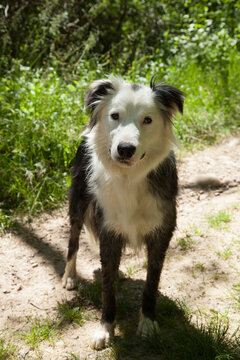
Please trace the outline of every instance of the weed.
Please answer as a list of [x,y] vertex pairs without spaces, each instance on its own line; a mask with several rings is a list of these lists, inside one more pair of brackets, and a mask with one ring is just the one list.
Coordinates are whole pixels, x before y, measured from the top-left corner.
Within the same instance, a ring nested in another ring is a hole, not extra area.
[[200,230],[199,230],[194,224],[191,228],[195,235],[198,235],[200,237],[204,237],[204,233]]
[[136,265],[132,266],[128,266],[126,269],[128,275],[131,276],[137,273],[139,269]]
[[5,343],[4,339],[0,338],[0,359],[4,360],[7,359],[14,359],[14,357],[13,356],[16,350],[16,349],[13,345],[9,343],[5,344]]
[[221,252],[222,251],[217,251],[216,254],[220,257],[221,257],[226,260],[230,257],[231,254],[232,256],[232,250],[228,247],[227,247]]
[[72,322],[80,324],[82,324],[83,320],[83,312],[81,307],[79,306],[72,307],[69,303],[63,303],[65,304],[58,303],[58,310],[60,317],[62,320],[63,321]]
[[[197,359],[239,359],[239,355],[240,347],[235,333],[233,337],[228,336],[229,322],[226,316],[222,316],[217,313],[211,313],[210,315],[202,314],[198,316],[196,325],[191,324],[190,319],[191,318],[181,306],[181,304],[174,304],[169,301],[168,307],[159,306],[158,311],[158,320],[160,325],[160,333],[153,334],[153,336],[146,339],[145,345],[150,350],[162,355],[164,359],[180,360]],[[168,328],[166,330],[166,323]]]
[[205,272],[205,270],[206,270],[204,265],[202,263],[198,263],[195,265],[195,269],[199,270],[201,272]]
[[38,346],[40,342],[47,340],[52,343],[54,337],[58,334],[58,330],[59,324],[47,318],[45,319],[33,318],[35,319],[32,319],[30,330],[25,332],[20,333],[20,337],[25,340],[27,344],[29,344],[34,348]]
[[101,280],[99,279],[97,279],[92,283],[84,285],[80,284],[78,288],[79,293],[86,299],[92,304],[98,307],[101,305],[101,299],[102,287]]
[[221,210],[217,213],[212,215],[208,215],[207,218],[209,225],[217,229],[220,229],[227,226],[225,225],[230,222],[230,216],[229,211],[223,210]]
[[178,238],[177,241],[178,245],[180,246],[182,250],[186,251],[190,249],[195,242],[194,241],[190,235],[188,234],[185,235],[187,236],[180,238]]
[[143,268],[147,269],[148,267],[148,261],[146,259],[143,263]]

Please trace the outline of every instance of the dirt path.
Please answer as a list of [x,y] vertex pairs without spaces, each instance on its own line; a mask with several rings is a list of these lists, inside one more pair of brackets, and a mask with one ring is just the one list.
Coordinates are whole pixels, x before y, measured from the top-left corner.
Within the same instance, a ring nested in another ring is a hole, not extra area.
[[[219,311],[223,314],[227,312],[231,323],[231,330],[234,331],[240,323],[240,315],[233,303],[232,291],[234,285],[239,284],[240,261],[240,138],[231,138],[218,145],[180,158],[179,165],[180,190],[178,212],[178,227],[169,249],[160,284],[162,293],[170,298],[184,301],[192,312],[199,310],[204,311]],[[64,269],[68,237],[68,223],[67,208],[50,215],[45,214],[31,224],[19,224],[15,232],[10,232],[2,236],[0,244],[0,260],[2,270],[0,276],[0,307],[1,313],[0,336],[18,345],[18,359],[70,359],[70,353],[74,353],[80,359],[96,359],[98,354],[89,347],[89,337],[96,325],[100,314],[98,309],[89,307],[88,318],[81,326],[70,326],[64,329],[60,337],[54,340],[54,344],[43,342],[36,351],[15,336],[18,332],[29,327],[29,317],[50,317],[56,315],[58,302],[62,303],[76,298],[76,291],[69,292],[62,288],[61,279]],[[97,251],[91,249],[83,233],[78,259],[78,273],[80,277],[89,281],[93,278],[93,272],[100,267]],[[137,283],[145,279],[144,256],[135,256],[128,250],[121,261],[121,271]],[[199,174],[211,174],[221,182],[220,187],[213,189],[204,189],[196,187],[194,177]],[[218,225],[211,224],[209,218],[219,214],[222,210],[228,219]]]

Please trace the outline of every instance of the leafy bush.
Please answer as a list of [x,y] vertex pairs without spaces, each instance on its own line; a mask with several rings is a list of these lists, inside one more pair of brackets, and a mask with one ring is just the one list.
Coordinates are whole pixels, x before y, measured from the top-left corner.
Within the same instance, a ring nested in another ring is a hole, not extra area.
[[0,82],[1,117],[0,148],[0,195],[2,208],[6,210],[17,209],[33,215],[39,210],[52,208],[65,198],[69,170],[85,118],[82,111],[83,93],[87,68],[83,73],[80,81],[70,84],[65,83],[57,76],[55,71],[51,69],[44,73],[39,70],[33,73],[26,67],[16,64],[12,71]]
[[37,5],[26,0],[3,0],[0,10],[0,32],[2,39],[0,50],[2,64],[8,66],[12,58],[21,58],[30,66],[42,65],[46,63],[63,67],[70,64],[75,66],[83,59],[97,58],[107,62],[109,71],[120,64],[127,71],[133,60],[138,60],[147,55],[153,56],[154,60],[159,59],[165,64],[169,63],[179,53],[184,62],[190,57],[195,57],[198,62],[208,67],[225,62],[225,55],[228,49],[236,45],[239,51],[240,43],[239,24],[240,8],[237,1],[219,0],[204,1],[190,0],[179,0],[174,2],[167,0],[160,2],[155,1],[117,0],[85,1],[72,0],[68,1],[60,0],[39,0]]

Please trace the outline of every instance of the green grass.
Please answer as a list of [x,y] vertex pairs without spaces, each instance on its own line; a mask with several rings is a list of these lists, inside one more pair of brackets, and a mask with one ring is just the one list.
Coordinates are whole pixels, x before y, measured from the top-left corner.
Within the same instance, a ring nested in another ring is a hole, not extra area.
[[130,276],[134,275],[138,272],[139,268],[138,266],[134,265],[132,266],[128,266],[126,269],[127,274]]
[[81,297],[82,297],[86,300],[91,304],[97,306],[95,307],[100,307],[102,298],[101,299],[102,288],[101,279],[95,279],[95,281],[91,283],[85,284],[80,284],[78,288],[79,293]]
[[30,319],[31,322],[30,329],[26,331],[23,331],[19,333],[20,338],[22,339],[28,344],[35,348],[42,342],[44,341],[48,341],[52,343],[54,339],[59,333],[59,323],[55,321],[48,318],[44,319],[36,318],[32,319]]
[[231,220],[229,211],[225,210],[220,210],[219,212],[215,214],[211,214],[207,216],[207,218],[209,225],[217,229],[221,229],[222,228],[227,226],[225,225],[231,221]]
[[227,247],[222,250],[224,251],[218,251],[216,252],[219,257],[221,257],[226,260],[232,255],[232,251],[231,248]]
[[225,360],[229,359],[234,360],[240,360],[240,344],[238,338],[238,333],[229,336],[229,322],[226,316],[221,315],[215,312],[208,314],[198,314],[195,322],[191,322],[192,315],[188,307],[182,303],[173,301],[165,297],[161,297],[157,305],[157,318],[159,325],[160,331],[147,338],[139,339],[135,334],[138,318],[136,316],[135,325],[131,329],[121,326],[122,333],[120,338],[116,338],[112,345],[116,355],[110,359],[142,359],[147,360],[151,359],[170,360]]
[[182,250],[187,251],[191,249],[195,242],[194,241],[191,236],[192,235],[186,234],[185,237],[177,238],[176,241],[177,239],[177,244],[179,245]]
[[73,323],[76,323],[80,325],[83,323],[83,311],[81,307],[80,306],[76,306],[72,307],[69,303],[63,303],[65,304],[58,303],[58,311],[61,321]]
[[10,343],[7,343],[3,340],[5,339],[0,338],[0,360],[10,359],[14,359],[14,354],[16,350],[14,346]]

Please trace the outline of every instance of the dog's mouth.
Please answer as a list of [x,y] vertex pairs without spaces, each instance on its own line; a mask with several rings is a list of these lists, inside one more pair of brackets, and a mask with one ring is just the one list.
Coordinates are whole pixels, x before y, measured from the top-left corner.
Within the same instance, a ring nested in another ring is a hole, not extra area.
[[[133,160],[132,158],[128,159],[122,159],[120,156],[119,158],[118,156],[117,161],[120,163],[124,165],[130,166],[129,167],[134,165],[137,161]],[[146,153],[143,153],[140,158],[139,160],[141,160],[145,157]]]

